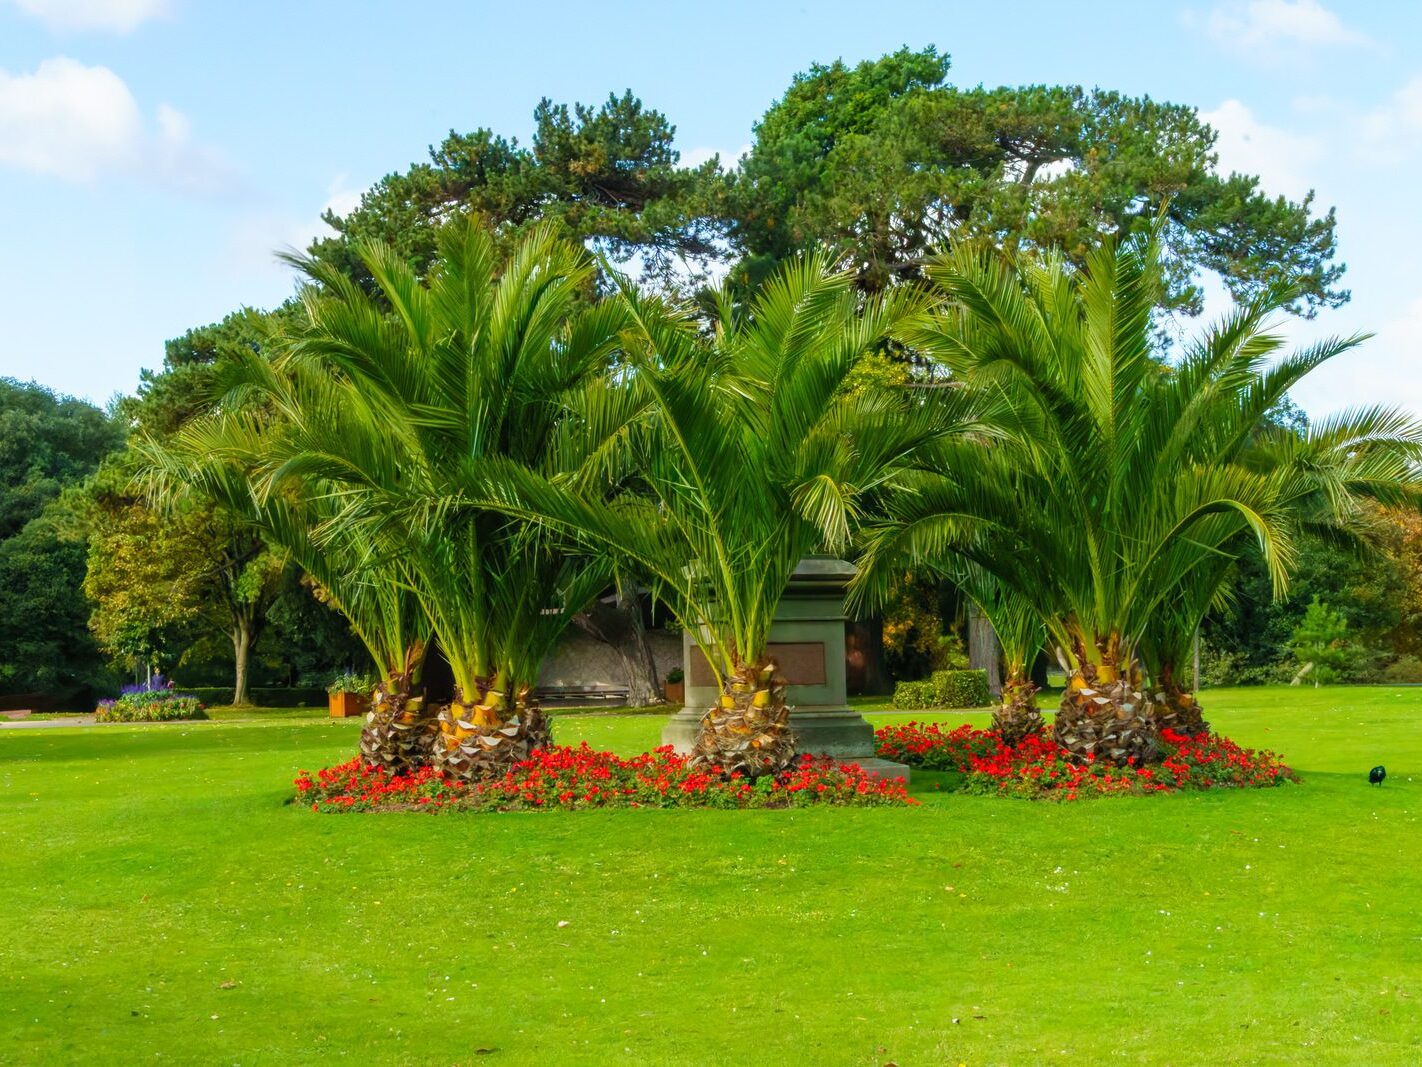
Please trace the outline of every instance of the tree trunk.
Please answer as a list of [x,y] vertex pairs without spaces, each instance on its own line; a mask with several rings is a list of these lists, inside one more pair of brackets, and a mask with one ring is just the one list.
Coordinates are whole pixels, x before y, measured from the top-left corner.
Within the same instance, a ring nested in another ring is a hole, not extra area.
[[1138,766],[1158,761],[1161,756],[1149,693],[1141,683],[1134,663],[1121,664],[1113,658],[1103,663],[1090,663],[1079,647],[1077,654],[1078,669],[1070,674],[1053,727],[1054,740],[1075,758],[1083,760],[1090,758],[1119,765],[1132,761]]
[[247,619],[240,617],[235,619],[232,634],[234,650],[235,673],[233,703],[236,707],[250,705],[248,677],[250,653],[253,640],[252,627]]
[[968,651],[970,668],[986,670],[989,689],[993,696],[999,697],[1003,689],[1000,647],[991,623],[973,602],[968,601]]
[[438,735],[433,741],[430,763],[439,771],[464,781],[493,780],[505,775],[515,763],[528,759],[535,749],[550,749],[553,743],[551,727],[533,695],[533,686],[507,680],[500,674],[492,677],[476,679],[476,692],[467,695],[456,685],[454,702],[442,709],[438,718]]
[[705,715],[689,761],[692,769],[725,775],[737,773],[748,779],[775,774],[790,764],[794,756],[794,742],[786,699],[786,683],[773,660],[763,657],[755,666],[737,663],[724,681],[720,700]]
[[1029,736],[1041,733],[1044,728],[1044,721],[1035,700],[1037,688],[1030,679],[1014,675],[1009,678],[1003,687],[1000,706],[993,713],[993,727],[997,730],[1005,744],[1015,746]]
[[609,646],[615,653],[623,666],[628,690],[628,704],[637,707],[663,704],[665,699],[660,677],[643,622],[640,598],[635,591],[626,593],[619,587],[611,601],[604,599],[597,600],[585,611],[573,616],[574,623],[591,637]]

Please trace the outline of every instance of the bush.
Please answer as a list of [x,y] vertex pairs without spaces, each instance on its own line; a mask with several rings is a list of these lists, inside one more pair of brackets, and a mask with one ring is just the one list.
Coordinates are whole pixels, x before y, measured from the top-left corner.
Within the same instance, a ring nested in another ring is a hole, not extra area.
[[332,678],[326,688],[327,694],[350,693],[366,696],[372,695],[377,683],[371,676],[350,671],[346,671]]
[[902,681],[897,683],[891,701],[894,707],[901,710],[924,710],[934,707],[934,687],[932,681]]
[[985,707],[993,702],[985,670],[943,670],[935,672],[931,677],[938,706],[951,709]]
[[1381,677],[1384,682],[1395,684],[1415,684],[1422,683],[1422,660],[1415,656],[1404,655],[1383,669]]
[[935,670],[929,680],[897,683],[892,699],[894,707],[903,710],[923,710],[937,708],[970,708],[983,707],[993,703],[984,670]]
[[192,694],[175,692],[167,688],[166,680],[158,674],[145,684],[124,687],[119,698],[100,701],[96,711],[96,722],[153,722],[207,719],[207,716],[199,699]]
[[[255,687],[248,690],[250,697],[256,707],[277,708],[316,707],[325,705],[328,699],[325,688]],[[198,696],[206,706],[228,706],[232,704],[234,693],[233,687],[190,687],[186,691]]]
[[491,782],[467,783],[450,778],[428,766],[407,774],[394,774],[356,759],[314,774],[302,770],[295,781],[297,801],[321,812],[454,809],[493,811],[607,808],[668,808],[691,807],[734,808],[783,808],[822,805],[849,806],[914,805],[901,778],[883,779],[854,765],[805,756],[796,765],[776,775],[749,781],[736,772],[728,777],[691,770],[688,757],[675,754],[669,746],[627,759],[583,745],[535,751],[529,759],[516,763],[504,777]]

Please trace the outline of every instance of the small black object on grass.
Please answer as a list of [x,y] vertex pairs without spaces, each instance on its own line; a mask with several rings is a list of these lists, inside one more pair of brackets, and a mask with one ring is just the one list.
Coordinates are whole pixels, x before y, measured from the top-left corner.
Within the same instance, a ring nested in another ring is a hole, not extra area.
[[1381,765],[1373,767],[1369,774],[1369,780],[1370,784],[1381,786],[1387,774],[1385,767]]

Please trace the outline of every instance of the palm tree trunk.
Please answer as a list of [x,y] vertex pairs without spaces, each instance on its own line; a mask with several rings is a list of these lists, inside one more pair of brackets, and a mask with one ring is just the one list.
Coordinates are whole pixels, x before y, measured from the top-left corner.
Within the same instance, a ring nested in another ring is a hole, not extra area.
[[1019,670],[1011,671],[1002,688],[1000,705],[993,712],[993,727],[1000,735],[1005,744],[1015,746],[1027,737],[1042,732],[1045,724],[1036,702],[1037,686]]
[[782,770],[794,758],[794,742],[786,699],[786,683],[773,660],[763,656],[753,665],[736,664],[726,678],[718,704],[705,714],[691,757],[691,765],[698,769],[729,775],[736,772],[752,779]]
[[435,718],[428,712],[424,699],[413,692],[415,680],[422,670],[425,651],[424,642],[418,642],[405,651],[403,669],[390,672],[374,691],[359,742],[362,761],[399,773],[415,770],[430,763],[439,729]]
[[1166,663],[1160,673],[1160,690],[1151,706],[1152,720],[1157,729],[1168,729],[1191,736],[1209,732],[1210,725],[1203,717],[1203,710],[1194,694],[1183,689],[1176,678],[1174,664]]
[[444,772],[460,780],[489,780],[501,777],[515,764],[528,758],[535,749],[546,749],[552,746],[551,727],[533,695],[533,687],[523,683],[509,683],[500,673],[491,677],[476,679],[473,699],[466,700],[464,692],[456,685],[453,703],[440,710],[438,717],[438,736],[433,745],[432,764]]
[[1105,654],[1101,662],[1093,662],[1080,644],[1076,650],[1078,667],[1071,675],[1054,723],[1054,739],[1075,758],[1084,760],[1088,758],[1124,766],[1129,760],[1139,765],[1157,761],[1161,756],[1148,695],[1140,683],[1135,663],[1120,663],[1113,639],[1097,643]]

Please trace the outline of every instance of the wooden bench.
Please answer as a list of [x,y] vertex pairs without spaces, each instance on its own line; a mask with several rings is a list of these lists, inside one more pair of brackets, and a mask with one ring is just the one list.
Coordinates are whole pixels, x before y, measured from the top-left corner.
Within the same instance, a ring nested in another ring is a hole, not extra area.
[[561,704],[567,706],[576,706],[584,704],[626,704],[629,693],[628,687],[623,686],[594,685],[590,686],[558,686],[540,687],[535,692],[537,699],[543,704]]

